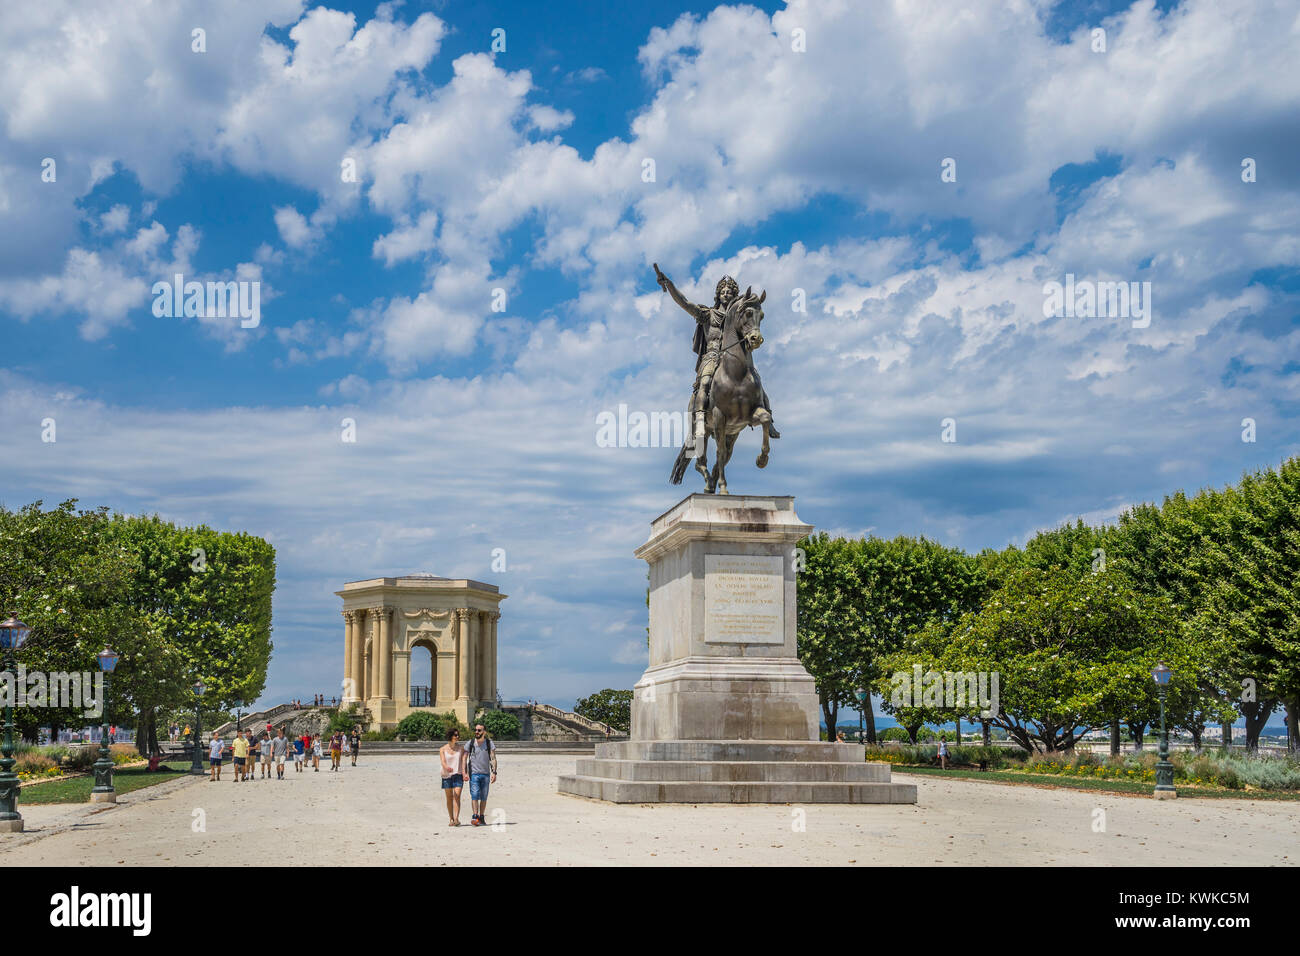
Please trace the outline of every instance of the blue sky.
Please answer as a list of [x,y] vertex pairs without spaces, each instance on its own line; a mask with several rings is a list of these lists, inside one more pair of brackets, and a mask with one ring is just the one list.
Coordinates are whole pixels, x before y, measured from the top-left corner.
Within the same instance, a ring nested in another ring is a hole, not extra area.
[[[1225,483],[1298,452],[1300,189],[1293,4],[1258,2],[961,4],[961,15],[854,2],[697,5],[431,3],[328,5],[270,2],[46,3],[0,13],[0,319],[6,362],[0,374],[0,501],[68,498],[267,535],[280,554],[269,699],[335,688],[343,647],[336,591],[344,580],[421,571],[493,581],[509,594],[501,623],[501,693],[562,703],[605,686],[630,687],[644,665],[644,568],[631,556],[653,519],[696,485],[669,486],[670,448],[598,448],[595,417],[620,405],[647,412],[683,408],[691,384],[690,322],[653,285],[654,260],[697,302],[725,272],[768,292],[760,366],[783,433],[766,471],[753,468],[753,436],[743,438],[729,476],[732,491],[796,495],[800,517],[833,534],[924,534],[964,548],[999,547],[1080,515],[1095,522],[1172,491]],[[151,286],[180,270],[191,279],[260,282],[261,322],[154,316]],[[1152,319],[1045,317],[1043,284],[1066,277],[1151,283]],[[941,419],[957,420],[957,443],[940,442]],[[340,442],[342,419],[357,421],[357,443]],[[506,549],[507,571],[491,571],[492,549]],[[57,442],[40,441],[47,417],[57,421]],[[1256,420],[1256,441],[1242,442],[1242,419]],[[44,158],[56,160],[56,181],[41,181]],[[343,160],[356,161],[357,182],[342,181]]]

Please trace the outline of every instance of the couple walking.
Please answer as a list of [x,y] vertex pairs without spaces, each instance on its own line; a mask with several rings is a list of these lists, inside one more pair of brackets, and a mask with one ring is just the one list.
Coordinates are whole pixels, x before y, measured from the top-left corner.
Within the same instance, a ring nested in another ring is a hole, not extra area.
[[472,807],[471,826],[486,825],[485,813],[490,784],[496,782],[497,774],[496,746],[488,736],[482,723],[477,723],[474,728],[474,738],[464,748],[460,744],[459,730],[452,728],[447,735],[448,743],[439,750],[443,789],[449,816],[449,826],[459,826],[461,796],[466,774],[469,778]]

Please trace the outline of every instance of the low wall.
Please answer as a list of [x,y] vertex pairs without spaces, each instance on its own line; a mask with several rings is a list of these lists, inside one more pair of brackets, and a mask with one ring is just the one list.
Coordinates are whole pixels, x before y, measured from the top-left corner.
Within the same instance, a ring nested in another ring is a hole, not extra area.
[[[596,744],[605,740],[595,741],[533,741],[493,740],[501,754],[540,753],[563,753],[594,754]],[[362,740],[360,754],[435,754],[444,742],[438,741],[366,741]]]

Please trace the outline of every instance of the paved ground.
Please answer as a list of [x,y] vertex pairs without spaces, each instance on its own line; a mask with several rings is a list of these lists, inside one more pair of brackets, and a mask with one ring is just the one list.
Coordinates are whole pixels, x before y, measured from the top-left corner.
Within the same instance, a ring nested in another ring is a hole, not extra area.
[[556,794],[555,777],[574,768],[575,756],[502,754],[502,777],[494,788],[488,812],[499,811],[496,827],[469,828],[468,790],[460,829],[448,827],[433,755],[363,757],[361,766],[286,775],[286,779],[241,783],[180,780],[127,795],[118,807],[32,806],[23,808],[28,832],[0,835],[0,865],[296,864],[301,865],[595,864],[980,865],[1083,864],[1087,865],[1294,864],[1300,860],[1300,803],[1214,799],[1173,801],[908,776],[920,789],[917,806],[614,806]]

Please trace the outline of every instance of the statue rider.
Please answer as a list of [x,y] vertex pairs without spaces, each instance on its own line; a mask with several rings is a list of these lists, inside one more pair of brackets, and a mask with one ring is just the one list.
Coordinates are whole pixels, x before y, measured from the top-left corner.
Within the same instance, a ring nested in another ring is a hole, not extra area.
[[[692,346],[697,355],[696,376],[692,394],[691,409],[693,414],[695,447],[701,448],[704,437],[704,419],[708,403],[710,383],[718,368],[726,312],[739,295],[738,284],[731,276],[724,276],[715,286],[715,300],[712,307],[690,303],[678,290],[668,277],[654,264],[656,279],[661,288],[668,293],[676,304],[694,318],[697,323]],[[781,437],[773,422],[767,432],[774,439]]]

